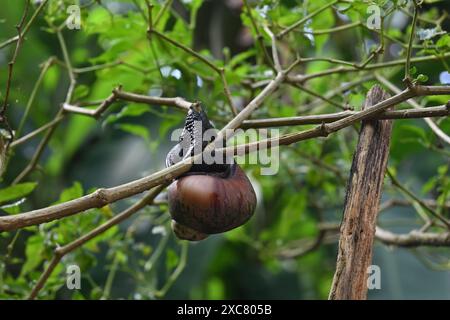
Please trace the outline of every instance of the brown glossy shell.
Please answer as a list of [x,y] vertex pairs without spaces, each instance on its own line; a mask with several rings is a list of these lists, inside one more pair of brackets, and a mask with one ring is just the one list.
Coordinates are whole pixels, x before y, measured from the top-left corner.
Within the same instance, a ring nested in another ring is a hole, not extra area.
[[242,225],[252,216],[256,206],[256,195],[249,180],[241,168],[236,165],[236,170],[227,178],[211,175],[191,175],[185,176],[177,180],[170,185],[168,190],[169,210],[173,220],[180,224],[205,234],[211,234],[224,232],[233,229]]

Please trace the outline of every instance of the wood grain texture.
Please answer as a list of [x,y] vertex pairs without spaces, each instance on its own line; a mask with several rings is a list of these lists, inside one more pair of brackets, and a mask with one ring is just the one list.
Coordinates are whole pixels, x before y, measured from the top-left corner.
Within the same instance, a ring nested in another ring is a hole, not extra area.
[[[369,120],[362,123],[358,144],[353,159],[346,195],[343,218],[340,230],[340,238],[338,251],[337,264],[329,299],[335,300],[348,299],[367,299],[367,269],[371,263],[372,257],[372,250],[375,233],[377,217],[389,152],[392,124],[392,120]],[[368,93],[364,107],[366,109],[390,97],[378,86],[374,86]]]

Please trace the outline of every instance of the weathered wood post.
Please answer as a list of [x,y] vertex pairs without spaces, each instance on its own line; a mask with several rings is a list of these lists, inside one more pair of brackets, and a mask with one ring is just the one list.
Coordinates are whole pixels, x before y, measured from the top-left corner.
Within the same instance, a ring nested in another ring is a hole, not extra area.
[[[329,298],[333,300],[344,299],[367,299],[367,270],[372,260],[372,250],[383,182],[388,159],[392,126],[392,120],[369,120],[362,123],[358,144],[353,159],[346,195],[343,218],[340,230],[340,237],[336,269]],[[367,95],[364,108],[369,108],[390,96],[378,86],[373,86]]]

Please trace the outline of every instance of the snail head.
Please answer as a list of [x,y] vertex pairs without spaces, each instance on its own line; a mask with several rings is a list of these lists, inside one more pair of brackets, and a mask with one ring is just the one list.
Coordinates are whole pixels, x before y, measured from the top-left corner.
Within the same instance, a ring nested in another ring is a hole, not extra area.
[[[187,114],[183,130],[180,137],[178,144],[173,147],[169,152],[166,158],[166,167],[170,166],[178,162],[187,157],[196,155],[199,153],[203,152],[207,145],[214,140],[214,134],[210,139],[206,140],[204,139],[206,130],[215,129],[213,125],[208,118],[204,108],[200,102],[196,101],[190,107]],[[200,164],[195,163],[186,175],[193,174],[207,174],[228,175],[233,165],[228,162],[224,156],[219,163],[206,164],[203,160]]]

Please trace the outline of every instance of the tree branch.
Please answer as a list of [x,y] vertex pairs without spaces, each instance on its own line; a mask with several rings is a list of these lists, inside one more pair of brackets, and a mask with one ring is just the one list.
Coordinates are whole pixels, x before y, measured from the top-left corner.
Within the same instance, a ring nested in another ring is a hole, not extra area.
[[121,86],[113,90],[111,95],[104,100],[96,109],[90,109],[84,108],[66,103],[63,106],[65,112],[73,113],[78,114],[89,116],[96,118],[100,117],[113,103],[119,100],[150,104],[172,106],[180,109],[186,112],[192,104],[184,99],[179,97],[172,98],[158,97],[149,96],[126,92],[122,91]]
[[87,242],[116,225],[130,217],[132,215],[153,202],[154,198],[164,189],[166,185],[161,185],[148,192],[142,199],[104,223],[77,239],[61,247],[56,248],[52,259],[40,277],[27,299],[34,299],[42,288],[61,259],[67,254],[82,246]]
[[20,20],[16,27],[18,35],[18,38],[14,52],[11,60],[8,64],[8,74],[6,82],[5,97],[2,106],[0,110],[0,123],[3,123],[9,133],[10,139],[9,143],[14,139],[14,135],[9,123],[6,113],[9,105],[8,103],[9,99],[10,92],[13,73],[13,69],[20,49],[23,41],[23,26],[25,22],[26,17],[27,17],[30,4],[30,0],[27,0],[26,2],[24,11]]
[[100,208],[108,204],[143,192],[153,187],[170,182],[175,178],[183,173],[187,172],[191,166],[192,157],[170,167],[143,178],[124,184],[115,187],[103,189],[98,189],[94,192],[85,196],[66,202],[48,207],[19,214],[0,217],[0,231],[9,231],[33,225],[36,225],[65,217],[93,208]]
[[[430,119],[424,119],[424,120],[433,132],[441,139],[448,144],[450,144],[450,137],[446,134]],[[388,80],[377,73],[375,73],[375,78],[379,81],[384,85],[390,90],[395,93],[398,94],[401,90]],[[418,104],[417,102],[412,99],[408,99],[406,102],[414,108],[419,110],[423,110],[423,107]],[[449,106],[449,104],[446,105]]]
[[440,233],[433,233],[416,231],[412,231],[407,234],[396,234],[378,227],[376,229],[376,239],[387,245],[393,245],[401,247],[410,247],[429,246],[438,247],[443,246],[450,247],[450,232]]
[[[346,111],[342,112],[319,115],[313,115],[293,117],[275,118],[263,119],[247,120],[242,123],[241,128],[245,129],[250,128],[262,128],[286,126],[306,125],[326,123],[331,123],[359,113],[361,111]],[[444,117],[450,115],[450,102],[449,104],[440,106],[417,109],[407,109],[391,111],[386,111],[382,113],[375,115],[367,119],[375,119],[379,120],[392,119],[409,119],[435,117]]]
[[[92,194],[68,202],[45,208],[10,216],[0,217],[0,231],[8,231],[65,217],[95,207],[101,207],[107,204],[142,192],[150,188],[173,179],[189,170],[193,159],[189,158],[171,167],[162,170],[144,178],[108,189],[99,189]],[[216,152],[231,151],[235,154],[242,154],[265,148],[269,148],[273,145],[287,145],[304,140],[327,135],[351,125],[357,121],[369,119],[375,115],[390,107],[416,95],[446,94],[450,93],[450,87],[437,87],[416,86],[407,89],[401,93],[378,103],[370,108],[331,123],[319,125],[316,128],[282,136],[278,138],[262,140],[257,142],[220,149]],[[282,71],[278,76],[232,120],[219,132],[216,141],[224,138],[228,128],[234,130],[240,126],[243,121],[249,117],[251,113],[259,107],[263,102],[282,82],[286,77]]]
[[[341,227],[336,268],[329,297],[331,300],[354,299],[367,299],[367,270],[372,260],[372,250],[376,223],[384,178],[388,160],[392,126],[392,121],[386,120],[373,120],[367,122],[363,122],[360,133],[357,148],[354,154],[347,190]],[[364,111],[369,110],[380,101],[387,101],[388,94],[378,86],[374,86],[367,95]]]
[[306,22],[315,16],[319,14],[330,7],[331,7],[339,2],[341,0],[334,0],[314,11],[295,23],[283,30],[277,34],[277,38],[281,38],[283,37],[290,32]]
[[[44,0],[35,11],[28,22],[23,29],[22,36],[24,37],[28,32],[32,24],[45,6],[48,1],[49,0]],[[0,44],[0,49],[1,49],[9,45],[18,41],[19,41],[19,36],[14,36],[16,37],[11,38]]]
[[[289,82],[298,83],[304,83],[308,81],[319,77],[328,76],[334,74],[341,74],[353,72],[366,71],[387,68],[391,67],[405,64],[406,59],[399,59],[390,61],[374,63],[367,65],[362,69],[354,67],[345,67],[341,66],[305,75],[301,75],[303,74],[289,76],[287,79]],[[444,59],[450,57],[450,52],[440,55],[432,55],[420,57],[415,57],[410,59],[410,62],[417,62],[415,63]]]
[[405,70],[404,69],[405,75],[403,81],[409,86],[411,85],[410,68],[410,62],[411,58],[412,46],[415,36],[415,30],[417,21],[418,13],[418,7],[417,3],[413,0],[414,7],[413,22],[412,20],[411,31],[409,37],[409,39],[406,53]]

